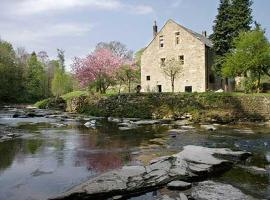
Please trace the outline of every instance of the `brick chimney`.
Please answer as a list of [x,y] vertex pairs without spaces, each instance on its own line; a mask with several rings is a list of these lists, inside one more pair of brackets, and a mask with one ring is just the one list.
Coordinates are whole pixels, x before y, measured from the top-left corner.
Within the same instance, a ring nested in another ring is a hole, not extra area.
[[156,23],[156,21],[154,21],[153,30],[153,37],[157,37],[156,36],[158,32],[158,27]]

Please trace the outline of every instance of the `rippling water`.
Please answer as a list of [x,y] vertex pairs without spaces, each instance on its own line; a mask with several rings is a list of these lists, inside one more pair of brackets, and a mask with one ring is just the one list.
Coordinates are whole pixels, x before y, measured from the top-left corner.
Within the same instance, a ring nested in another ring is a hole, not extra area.
[[[36,118],[12,118],[13,113],[18,111],[10,109],[0,111],[0,124],[18,129],[24,133],[23,137],[0,143],[0,200],[11,200],[46,199],[54,196],[84,181],[101,173],[127,165],[141,164],[144,159],[169,154],[180,151],[183,146],[191,144],[212,147],[227,147],[236,150],[246,150],[251,151],[254,155],[251,159],[247,161],[246,165],[252,165],[268,169],[270,160],[270,129],[258,126],[252,127],[221,126],[217,131],[211,132],[207,132],[198,128],[189,131],[185,133],[177,134],[176,137],[172,137],[166,132],[171,126],[145,126],[137,129],[126,131],[119,131],[116,123],[110,123],[105,120],[98,120],[95,129],[87,128],[83,125],[85,121],[73,116],[65,119],[40,117]],[[234,185],[243,191],[259,198],[270,198],[269,176],[263,175],[256,175],[247,172],[240,168],[234,168],[220,177],[215,178],[216,180]],[[169,192],[163,189],[132,199],[155,199],[158,194]]]

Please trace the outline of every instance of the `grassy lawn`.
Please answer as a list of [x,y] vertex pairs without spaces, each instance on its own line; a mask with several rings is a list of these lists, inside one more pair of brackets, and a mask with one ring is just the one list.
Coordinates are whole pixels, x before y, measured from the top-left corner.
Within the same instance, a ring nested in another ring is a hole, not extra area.
[[89,95],[87,91],[74,91],[69,93],[68,93],[61,96],[65,101],[72,99],[73,97],[88,96]]

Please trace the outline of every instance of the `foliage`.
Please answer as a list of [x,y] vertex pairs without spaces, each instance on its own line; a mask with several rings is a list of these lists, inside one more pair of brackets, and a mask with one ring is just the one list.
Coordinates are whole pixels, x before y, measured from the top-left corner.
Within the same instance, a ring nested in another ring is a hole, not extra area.
[[23,81],[22,72],[21,68],[16,64],[16,55],[14,50],[11,44],[7,42],[0,40],[0,101],[7,102],[14,102],[21,98],[21,95],[23,91],[22,82]]
[[240,85],[241,84],[244,89],[244,92],[247,93],[253,93],[255,91],[256,87],[256,79],[255,81],[253,77],[246,77],[241,81]]
[[125,45],[120,42],[116,41],[112,41],[108,43],[104,42],[101,42],[96,45],[96,49],[95,50],[97,51],[102,49],[106,49],[110,51],[116,56],[121,58],[122,59],[128,60],[132,59],[133,55],[133,53],[132,51],[127,49],[126,45]]
[[96,116],[102,116],[107,117],[111,116],[116,117],[154,118],[162,119],[167,118],[179,119],[188,113],[192,114],[192,120],[196,122],[211,122],[226,123],[233,122],[236,120],[244,118],[248,120],[264,119],[257,113],[255,117],[253,112],[243,111],[242,106],[247,106],[256,107],[259,103],[257,102],[265,101],[260,96],[256,97],[249,95],[236,95],[229,93],[220,93],[208,92],[206,93],[161,93],[121,94],[108,96],[108,97],[92,95],[84,98],[75,98],[72,105],[76,104],[74,111],[85,113]]
[[60,66],[62,71],[65,72],[65,66],[64,62],[65,62],[64,50],[60,49],[57,49],[57,55]]
[[261,78],[264,74],[270,76],[270,46],[269,42],[264,34],[262,30],[257,29],[255,30],[241,33],[239,37],[236,38],[234,42],[235,46],[235,49],[226,55],[225,60],[224,66],[222,71],[224,76],[230,77],[241,76],[250,77],[246,81],[247,87],[251,89],[250,78],[252,82],[254,78],[256,82],[256,87],[259,92],[261,82]]
[[215,19],[213,29],[213,33],[210,37],[213,43],[215,54],[214,70],[216,74],[221,75],[222,67],[224,60],[225,54],[229,52],[233,47],[233,39],[238,36],[240,32],[250,30],[251,28],[250,26],[252,22],[252,11],[251,9],[252,1],[248,0],[220,0],[220,5],[218,9],[218,14]]
[[[27,53],[25,49],[21,47],[15,51],[10,43],[0,40],[0,102],[21,103],[28,103],[36,101],[42,99],[50,97],[52,94],[51,90],[52,86],[52,81],[57,68],[61,68],[63,72],[65,67],[64,64],[64,51],[58,49],[58,56],[59,60],[50,60],[48,54],[44,51],[40,51],[37,55],[34,51],[32,54]],[[63,87],[65,92],[69,92],[72,88],[73,82],[72,78],[69,74],[64,72],[63,74],[57,75],[57,79],[65,80],[62,83],[62,86],[59,82],[60,89]]]
[[117,82],[120,87],[124,84],[127,85],[129,94],[131,91],[131,86],[132,82],[138,82],[139,80],[139,70],[137,66],[133,63],[127,63],[123,65],[116,71],[116,78]]
[[145,49],[146,48],[143,48],[139,50],[135,53],[135,61],[137,66],[141,67],[141,57]]
[[176,78],[180,77],[183,73],[183,65],[182,61],[179,61],[174,58],[169,58],[171,59],[166,59],[165,62],[161,63],[161,68],[164,74],[170,78],[171,82],[172,92],[174,92],[174,83]]
[[34,106],[40,109],[46,109],[48,104],[50,100],[49,98],[47,99],[46,99],[39,101],[34,104]]
[[59,65],[58,67],[56,67],[55,73],[54,77],[52,81],[52,92],[54,96],[59,97],[62,95],[72,91],[73,87],[72,81],[72,77],[68,74],[63,71],[60,67]]
[[77,97],[88,96],[88,92],[86,91],[72,91],[74,92],[67,93],[61,96],[65,101],[69,100],[75,97]]
[[45,97],[44,93],[45,87],[44,83],[45,79],[45,72],[41,62],[39,61],[38,60],[36,55],[35,52],[33,52],[28,62],[28,69],[26,81],[27,97],[30,101],[36,101]]
[[73,69],[75,76],[83,87],[87,86],[91,83],[95,85],[97,90],[101,93],[106,93],[107,88],[112,85],[114,81],[114,76],[117,69],[123,64],[123,60],[118,56],[114,54],[109,50],[104,48],[102,49],[98,49],[92,53],[90,54],[85,58],[75,58],[73,65]]

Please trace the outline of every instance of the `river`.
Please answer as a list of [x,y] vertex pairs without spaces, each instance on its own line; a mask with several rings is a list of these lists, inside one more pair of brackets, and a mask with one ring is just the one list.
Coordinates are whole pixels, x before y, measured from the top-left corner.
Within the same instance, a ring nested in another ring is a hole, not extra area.
[[[23,200],[46,199],[57,195],[101,173],[119,168],[124,165],[136,165],[145,163],[155,157],[172,154],[181,151],[184,146],[189,144],[210,147],[224,147],[236,150],[244,150],[252,152],[253,156],[245,163],[245,167],[252,166],[254,170],[247,170],[242,166],[237,166],[224,174],[213,178],[213,180],[232,185],[244,192],[259,199],[270,199],[269,169],[270,161],[270,129],[262,124],[244,125],[219,125],[216,131],[208,131],[197,126],[176,134],[169,134],[168,130],[175,128],[181,128],[171,124],[147,125],[124,131],[119,129],[117,123],[102,119],[95,119],[95,125],[88,128],[83,124],[90,120],[87,116],[50,111],[44,111],[35,109],[31,111],[41,115],[16,116],[14,119],[14,113],[30,113],[24,108],[5,107],[0,110],[0,127],[20,133],[21,137],[0,141],[0,200]],[[172,193],[165,188],[130,199],[154,199],[161,194]],[[256,169],[264,169],[263,173]]]

